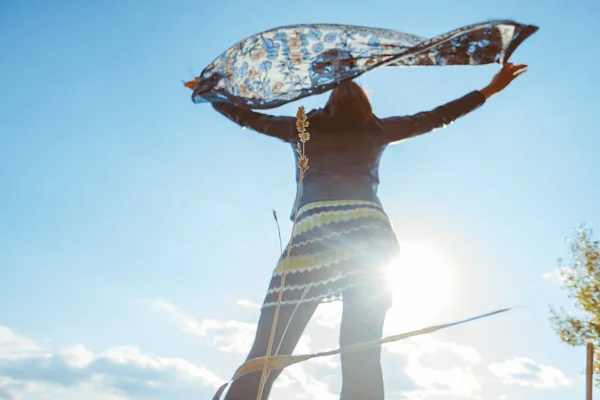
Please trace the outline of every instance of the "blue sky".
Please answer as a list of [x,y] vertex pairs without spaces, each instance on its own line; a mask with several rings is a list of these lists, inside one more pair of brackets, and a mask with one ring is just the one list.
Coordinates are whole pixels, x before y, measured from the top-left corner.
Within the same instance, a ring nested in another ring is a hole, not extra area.
[[[292,227],[287,218],[294,196],[292,150],[286,145],[236,126],[206,105],[194,105],[180,80],[192,78],[225,49],[248,35],[280,25],[317,22],[367,25],[433,36],[464,25],[492,18],[509,18],[541,28],[516,51],[512,61],[531,65],[527,73],[480,109],[447,128],[389,148],[382,161],[380,196],[402,241],[412,253],[413,273],[397,274],[398,300],[385,329],[391,334],[409,326],[443,322],[515,304],[527,306],[507,314],[412,341],[386,346],[383,361],[389,399],[545,399],[584,398],[585,351],[562,344],[548,325],[548,304],[570,305],[552,274],[559,257],[567,256],[566,235],[581,222],[600,230],[597,148],[600,142],[596,127],[599,55],[589,45],[599,33],[600,6],[591,0],[531,2],[451,1],[387,2],[319,1],[250,3],[239,0],[218,2],[116,1],[0,2],[0,316],[0,398],[28,400],[59,399],[176,399],[209,398],[218,384],[227,380],[243,360],[258,314],[257,308],[280,250],[271,209],[279,212],[284,241]],[[373,70],[358,80],[369,91],[376,115],[384,117],[427,110],[487,84],[499,67]],[[308,396],[335,399],[340,387],[339,364],[335,358],[300,365],[283,375],[272,395],[276,399]],[[336,304],[321,308],[297,351],[314,351],[337,346]],[[324,105],[324,94],[268,112],[292,115],[301,103],[308,109]]]

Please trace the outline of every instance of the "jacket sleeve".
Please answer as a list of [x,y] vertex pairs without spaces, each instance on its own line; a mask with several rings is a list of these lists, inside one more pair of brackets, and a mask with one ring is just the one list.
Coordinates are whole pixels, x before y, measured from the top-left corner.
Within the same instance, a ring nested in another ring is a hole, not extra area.
[[386,118],[381,120],[385,129],[386,143],[393,143],[416,136],[427,133],[450,124],[459,118],[473,111],[485,103],[485,97],[480,91],[473,91],[467,95],[438,107],[430,111],[417,113],[411,116],[402,116]]
[[280,116],[273,116],[252,111],[251,109],[244,108],[231,103],[220,102],[216,102],[211,104],[214,109],[235,123],[242,127],[250,128],[255,131],[284,141],[289,142],[294,134],[295,124],[296,120],[292,117]]

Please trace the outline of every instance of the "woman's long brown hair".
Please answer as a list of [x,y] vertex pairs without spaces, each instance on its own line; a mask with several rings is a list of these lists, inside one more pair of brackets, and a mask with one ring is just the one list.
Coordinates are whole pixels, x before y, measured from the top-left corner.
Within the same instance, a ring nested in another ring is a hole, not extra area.
[[336,87],[332,92],[327,103],[327,106],[335,118],[358,126],[362,126],[366,124],[372,116],[372,108],[369,100],[363,89],[357,84],[351,80],[343,83]]

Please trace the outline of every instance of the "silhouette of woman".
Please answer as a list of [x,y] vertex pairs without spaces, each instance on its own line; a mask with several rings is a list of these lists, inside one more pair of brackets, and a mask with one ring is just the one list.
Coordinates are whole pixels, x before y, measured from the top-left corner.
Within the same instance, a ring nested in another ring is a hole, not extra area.
[[[325,107],[308,112],[310,139],[304,151],[310,163],[299,189],[299,205],[289,258],[285,249],[273,273],[262,307],[255,339],[247,360],[266,355],[283,273],[287,271],[273,346],[282,355],[291,355],[306,326],[320,303],[341,299],[343,307],[339,347],[381,338],[386,314],[391,304],[391,294],[385,280],[384,269],[399,252],[399,245],[389,220],[377,196],[379,162],[383,152],[389,144],[424,134],[445,126],[476,109],[526,71],[527,66],[507,63],[495,76],[489,85],[427,112],[421,112],[414,115],[379,118],[373,114],[368,97],[355,82],[347,81],[334,88]],[[380,360],[380,346],[372,349],[341,355],[342,379],[341,400],[361,399],[384,400],[384,389]],[[295,117],[265,115],[230,103],[211,103],[216,110],[239,125],[286,142],[295,150],[298,140]],[[254,400],[257,396],[261,372],[253,372],[233,381],[225,400]],[[273,370],[265,384],[262,398],[267,400],[273,383],[281,371]]]

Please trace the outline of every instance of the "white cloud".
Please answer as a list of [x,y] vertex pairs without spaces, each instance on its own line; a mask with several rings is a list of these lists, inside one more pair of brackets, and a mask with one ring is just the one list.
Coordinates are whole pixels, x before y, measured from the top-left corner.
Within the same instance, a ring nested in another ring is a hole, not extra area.
[[81,344],[78,344],[73,346],[65,348],[59,351],[58,355],[65,361],[66,365],[72,368],[84,368],[90,365],[94,361],[95,357],[93,353],[88,350]]
[[155,309],[167,312],[180,326],[183,332],[207,339],[209,343],[216,347],[218,350],[229,353],[246,354],[250,349],[254,340],[257,325],[233,320],[224,321],[215,319],[207,319],[199,320],[172,304],[165,301],[157,300],[150,302]]
[[[478,399],[483,397],[483,381],[486,377],[483,358],[475,348],[455,343],[439,341],[432,336],[422,336],[390,344],[386,348],[388,352],[402,357],[403,368],[406,375],[416,386],[415,390],[402,393],[407,399],[414,400],[443,398],[448,399]],[[524,358],[515,358],[502,363],[496,363],[488,366],[489,370],[495,378],[506,384],[525,386],[541,389],[550,389],[569,386],[573,383],[564,373],[555,367],[542,365],[530,359]],[[509,400],[508,395],[501,395],[498,400]]]
[[483,358],[476,349],[472,347],[451,342],[443,342],[436,339],[432,336],[419,336],[388,344],[386,348],[390,353],[408,356],[412,355],[416,355],[420,357],[427,356],[436,356],[438,362],[445,355],[454,356],[458,358],[460,362],[464,362],[470,364],[478,364],[482,362]]
[[566,271],[568,274],[568,269],[564,268],[557,268],[553,270],[542,274],[542,279],[543,279],[556,284],[560,284],[564,282],[565,278],[561,276],[561,273],[565,273]]
[[[154,307],[167,312],[178,321],[183,332],[204,338],[219,351],[247,355],[254,341],[257,325],[238,321],[230,320],[225,321],[213,319],[198,320],[172,304],[162,301],[151,302]],[[300,339],[293,354],[308,354],[318,351],[326,351],[334,348],[320,348],[316,349],[313,345],[312,337],[305,333]],[[317,325],[329,327],[332,321],[329,317],[333,307],[320,307],[315,314],[315,321]],[[339,367],[338,359],[334,357],[315,358],[309,362],[313,364],[317,364],[331,368]],[[246,307],[247,303],[243,302],[242,307]],[[320,308],[325,309],[319,313]]]
[[164,358],[142,353],[137,347],[131,346],[121,346],[112,348],[103,353],[98,357],[98,361],[103,361],[97,365],[92,365],[91,370],[107,373],[111,375],[115,372],[119,372],[121,377],[126,376],[137,377],[142,375],[150,382],[158,386],[175,381],[183,383],[189,383],[200,382],[204,386],[215,388],[219,387],[224,381],[203,366],[194,364],[181,358]]
[[417,361],[411,360],[405,370],[408,376],[418,387],[428,389],[444,388],[451,393],[464,396],[472,396],[481,389],[481,385],[477,377],[472,370],[459,367],[455,367],[446,369],[442,369],[424,366]]
[[546,272],[542,274],[542,278],[545,280],[556,282],[560,282],[559,268],[549,272]]
[[304,365],[298,364],[285,369],[280,377],[285,375],[288,379],[288,384],[283,391],[281,387],[273,388],[272,394],[275,399],[305,399],[334,400],[339,399],[339,395],[331,392],[328,384],[321,379],[317,378],[314,374],[310,373]]
[[25,385],[22,384],[5,377],[0,377],[0,399],[17,400],[20,396],[17,395],[17,391],[22,391]]
[[2,386],[0,386],[0,398],[5,399],[12,400],[16,398],[6,389]]
[[178,307],[169,302],[161,300],[152,300],[151,303],[154,308],[159,309],[173,313],[177,313],[180,311]]
[[57,399],[64,400],[131,400],[132,398],[108,392],[101,388],[97,380],[83,383],[76,386],[68,387],[50,384],[39,384],[41,383],[23,385],[15,399],[22,400],[36,399],[37,400],[53,400]]
[[218,350],[229,353],[235,353],[244,354],[248,353],[253,343],[256,330],[256,324],[241,322],[232,320],[224,321],[210,319],[206,319],[195,325],[195,329],[191,333],[204,337],[209,337],[212,343]]
[[7,327],[0,325],[0,357],[12,357],[31,352],[40,350],[40,347],[32,340],[23,336],[18,335]]
[[251,309],[260,310],[261,305],[257,303],[247,299],[240,299],[235,303],[238,305],[245,308]]
[[97,356],[80,344],[64,348],[56,352],[42,352],[40,348],[33,340],[17,335],[6,327],[0,327],[2,331],[4,355],[0,357],[0,398],[15,400],[25,393],[38,392],[46,394],[50,391],[61,393],[59,397],[64,398],[70,394],[62,393],[69,389],[76,391],[87,391],[86,398],[104,400],[145,399],[188,396],[203,390],[208,394],[224,382],[207,368],[179,358],[167,358],[143,353],[139,348],[130,346],[112,347]]
[[471,395],[459,394],[446,390],[416,390],[410,391],[402,392],[403,400],[483,400],[483,398],[479,396],[475,395]]
[[542,274],[542,278],[545,280],[553,280],[558,277],[557,270],[553,270],[555,271],[546,272]]
[[471,347],[451,342],[442,342],[431,336],[421,336],[390,344],[385,347],[387,352],[402,357],[403,371],[418,389],[404,394],[409,399],[419,399],[455,396],[463,396],[458,398],[477,398],[482,386],[474,367],[482,363],[483,359],[477,350]]
[[316,325],[331,329],[335,329],[339,327],[341,323],[342,309],[342,302],[329,302],[331,303],[320,304],[313,316],[313,320],[315,321]]
[[555,367],[540,364],[528,358],[518,357],[506,361],[503,363],[494,363],[489,366],[490,371],[505,384],[531,387],[539,389],[551,389],[573,385],[573,380],[566,376],[562,371]]

